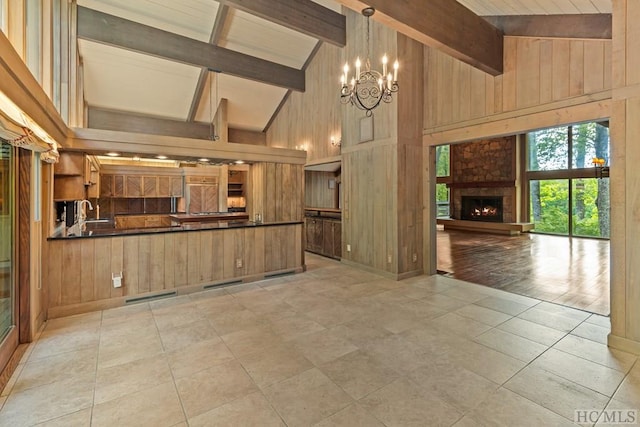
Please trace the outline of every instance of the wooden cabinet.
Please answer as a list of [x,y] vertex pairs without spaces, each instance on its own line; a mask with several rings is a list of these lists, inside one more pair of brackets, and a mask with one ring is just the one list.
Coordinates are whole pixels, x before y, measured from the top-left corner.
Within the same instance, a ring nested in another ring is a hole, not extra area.
[[186,175],[186,180],[187,184],[218,184],[219,180],[220,179],[216,176],[196,175],[188,175],[187,177]]
[[158,198],[183,197],[184,193],[183,176],[130,175],[118,174],[100,174],[100,180],[99,191],[100,197],[125,198]]
[[54,200],[61,201],[82,200],[87,197],[85,185],[88,185],[90,180],[90,167],[86,168],[88,160],[83,153],[70,152],[60,153],[59,161],[54,166]]
[[124,191],[125,197],[143,197],[142,176],[130,175],[125,175],[125,189]]
[[172,197],[171,190],[171,177],[167,176],[157,176],[157,184],[156,191],[157,197]]
[[82,176],[54,176],[54,200],[58,201],[85,200],[85,191],[84,180]]
[[171,197],[183,197],[184,195],[184,181],[183,177],[171,177]]
[[163,227],[167,227],[171,226],[170,215],[124,215],[122,216],[115,216],[115,222],[116,228],[121,229],[150,228]]
[[219,211],[218,194],[218,185],[204,184],[191,184],[187,186],[188,191],[187,194],[187,201],[188,205],[187,210],[188,213],[210,212],[215,212]]
[[123,175],[102,174],[100,177],[100,197],[125,197],[125,176]]
[[54,175],[81,176],[85,176],[85,157],[84,153],[72,152],[60,152],[59,161],[54,166]]
[[339,220],[327,219],[323,219],[322,246],[322,253],[328,256],[339,258],[341,257],[341,223]]
[[306,217],[305,221],[306,231],[306,250],[316,253],[335,258],[340,258],[342,253],[341,238],[341,222],[339,219],[315,217]]
[[158,176],[142,176],[142,197],[158,197]]

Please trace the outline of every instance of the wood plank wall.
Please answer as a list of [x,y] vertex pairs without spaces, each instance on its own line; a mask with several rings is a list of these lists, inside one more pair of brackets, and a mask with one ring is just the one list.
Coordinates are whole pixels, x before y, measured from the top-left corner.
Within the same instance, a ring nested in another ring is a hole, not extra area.
[[[302,224],[271,226],[109,237],[57,240],[47,242],[49,257],[46,274],[49,287],[49,317],[56,317],[103,307],[122,305],[125,298],[196,286],[261,276],[268,272],[299,269],[303,266]],[[111,282],[112,273],[123,273],[123,287],[114,289]]]
[[302,221],[304,216],[304,165],[299,165],[263,162],[254,164],[248,172],[247,199],[248,204],[247,209],[250,219],[254,219],[257,214],[261,214],[263,222],[296,221]]
[[613,114],[611,122],[611,233],[611,333],[607,339],[610,346],[640,355],[640,282],[638,278],[640,274],[640,253],[634,239],[640,232],[640,218],[638,214],[640,207],[640,175],[636,166],[640,160],[640,131],[638,124],[640,117],[640,42],[638,36],[640,29],[640,2],[632,0],[613,0],[613,104]]
[[[504,74],[493,77],[432,48],[425,47],[425,99],[424,120],[425,134],[468,125],[475,119],[485,119],[492,116],[572,99],[578,104],[590,100],[610,98],[612,45],[611,40],[577,40],[516,37],[505,37],[505,63]],[[595,94],[587,99],[581,97]]]
[[[305,171],[305,207],[338,208],[338,181],[341,179],[333,172]],[[330,180],[334,180],[334,187],[330,188]]]
[[331,137],[340,138],[341,134],[341,115],[342,107],[339,96],[341,71],[344,61],[341,48],[325,43],[320,48],[314,59],[306,71],[306,89],[304,93],[292,92],[268,130],[266,140],[268,146],[293,149],[304,144],[307,148],[307,162],[339,155],[341,149],[330,144]]

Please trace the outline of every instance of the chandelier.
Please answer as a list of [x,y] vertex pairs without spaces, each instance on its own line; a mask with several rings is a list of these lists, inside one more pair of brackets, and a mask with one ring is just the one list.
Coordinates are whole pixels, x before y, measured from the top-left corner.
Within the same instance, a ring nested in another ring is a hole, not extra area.
[[375,12],[375,8],[369,7],[362,10],[362,14],[367,18],[367,55],[364,66],[364,70],[361,70],[362,63],[359,57],[355,61],[355,75],[349,79],[349,64],[345,63],[341,80],[341,103],[345,105],[349,103],[366,112],[367,117],[373,116],[372,110],[376,108],[382,102],[391,103],[393,94],[399,90],[397,78],[399,64],[397,60],[393,63],[393,74],[387,70],[388,59],[385,53],[382,59],[382,73],[371,69],[369,57],[370,18]]

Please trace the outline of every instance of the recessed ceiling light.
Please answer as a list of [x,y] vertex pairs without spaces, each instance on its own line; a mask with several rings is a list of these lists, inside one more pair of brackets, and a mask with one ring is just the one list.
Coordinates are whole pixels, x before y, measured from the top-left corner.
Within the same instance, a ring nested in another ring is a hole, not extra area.
[[168,158],[167,156],[163,155],[157,155],[156,158],[162,160],[164,160]]
[[109,152],[105,154],[108,156],[113,157],[115,157],[120,156],[120,153],[116,152]]
[[238,160],[234,162],[237,164],[242,164],[245,162],[241,160]]
[[209,162],[209,159],[205,158],[200,158],[199,161],[202,162]]

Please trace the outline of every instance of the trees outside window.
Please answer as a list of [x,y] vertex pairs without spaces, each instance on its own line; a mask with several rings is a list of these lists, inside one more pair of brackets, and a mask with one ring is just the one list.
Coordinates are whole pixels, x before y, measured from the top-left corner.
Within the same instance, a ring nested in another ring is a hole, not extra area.
[[450,182],[450,146],[448,145],[436,146],[436,193],[437,215],[438,218],[448,218],[450,215],[450,191],[447,186],[447,182]]
[[546,233],[609,238],[609,178],[597,179],[593,158],[602,158],[608,164],[609,154],[609,138],[608,123],[598,123],[592,122],[535,131],[527,134],[527,143],[528,163],[527,174],[529,193],[529,208],[530,220],[536,224],[536,231]]

